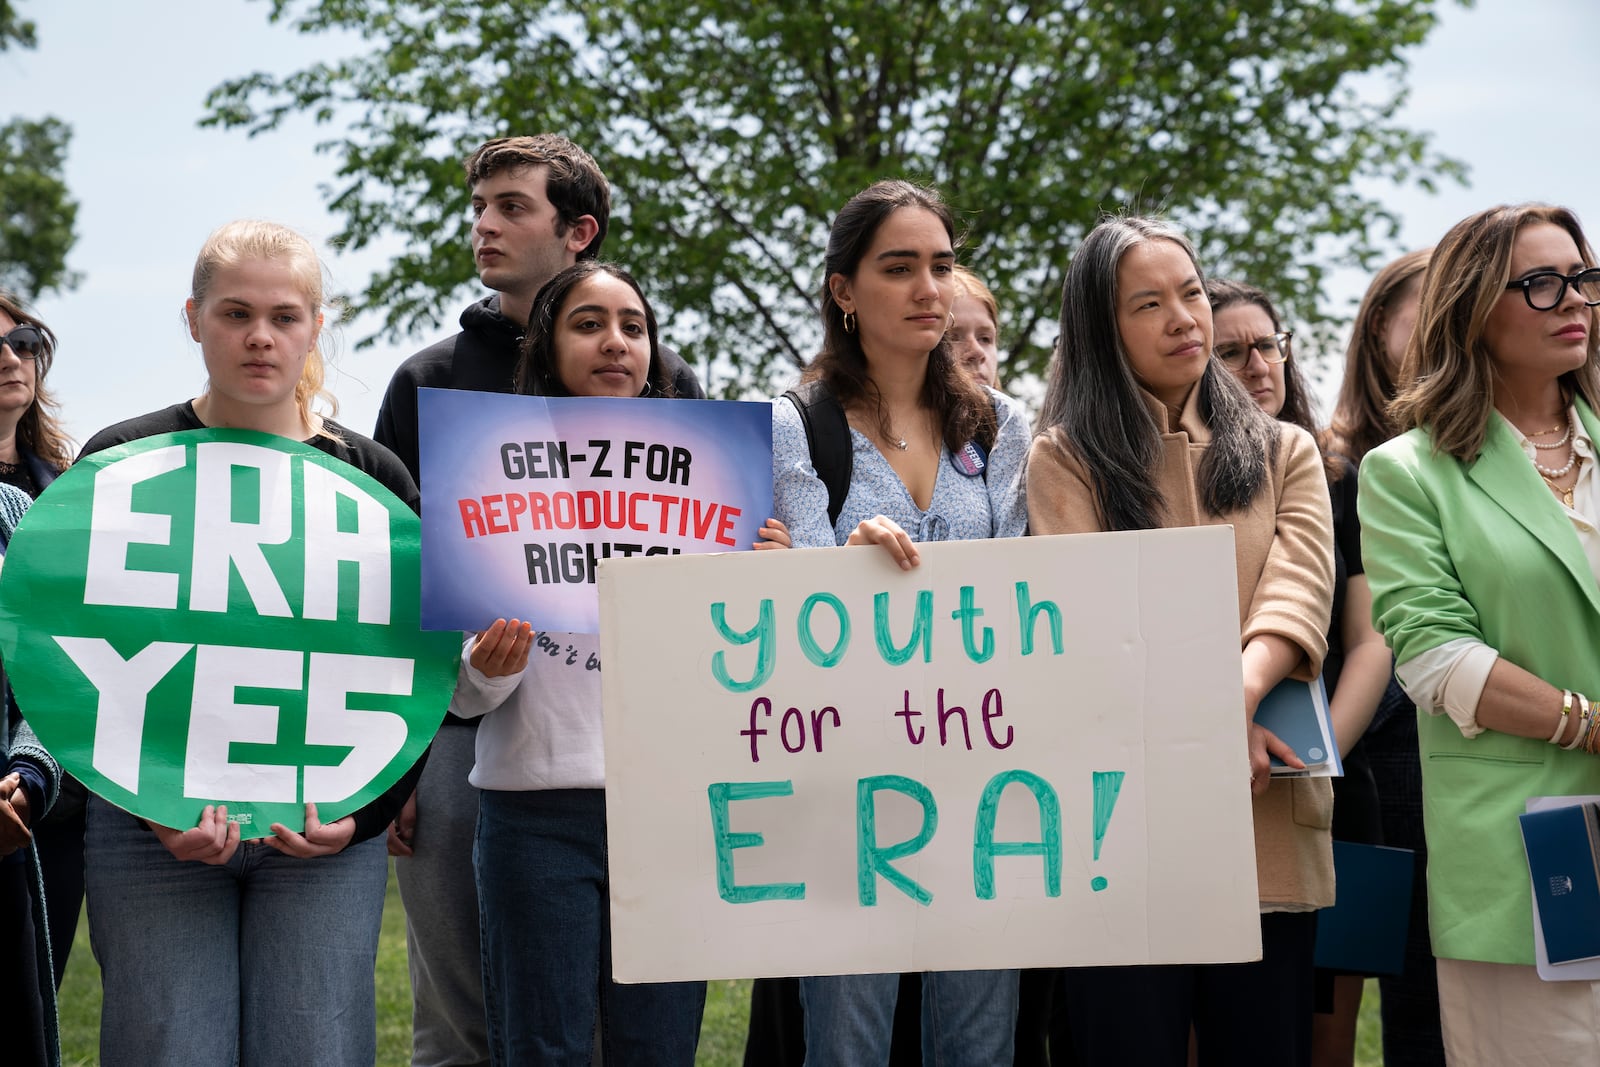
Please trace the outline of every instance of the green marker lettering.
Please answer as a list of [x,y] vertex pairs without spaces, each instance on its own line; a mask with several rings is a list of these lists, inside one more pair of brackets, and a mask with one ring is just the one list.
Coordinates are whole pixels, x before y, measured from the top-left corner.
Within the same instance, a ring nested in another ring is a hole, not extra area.
[[[934,894],[892,866],[890,862],[913,854],[925,846],[932,837],[937,827],[937,807],[931,791],[919,781],[901,775],[881,775],[858,780],[858,885],[859,899],[862,906],[875,906],[877,902],[876,876],[880,875],[924,907],[931,903]],[[923,822],[919,833],[910,840],[886,847],[880,847],[877,842],[875,808],[875,793],[883,789],[893,789],[915,799],[923,807]]]
[[932,590],[920,590],[917,595],[912,632],[905,646],[901,649],[895,646],[890,632],[889,609],[889,594],[883,591],[874,596],[874,631],[878,652],[885,663],[896,666],[907,663],[920,643],[923,663],[931,662],[932,615],[933,595]]
[[[799,613],[797,625],[799,643],[802,651],[808,660],[819,667],[830,668],[838,664],[847,650],[851,634],[851,628],[848,612],[840,598],[831,593],[819,592],[811,595],[803,603]],[[834,610],[839,622],[839,636],[833,649],[824,652],[813,636],[811,624],[811,615],[818,604],[826,604]]]
[[743,645],[759,641],[757,659],[753,676],[747,681],[739,682],[732,679],[727,669],[724,651],[719,650],[712,657],[712,672],[714,679],[728,691],[737,693],[748,692],[764,684],[770,677],[775,667],[776,651],[773,635],[774,627],[773,602],[769,597],[760,601],[758,622],[751,630],[739,632],[731,630],[726,621],[725,602],[716,602],[710,605],[711,619],[719,634],[733,645]]
[[952,619],[961,622],[963,644],[966,654],[972,662],[981,664],[988,661],[994,655],[994,643],[993,630],[986,626],[981,628],[981,644],[975,639],[974,628],[975,620],[984,614],[983,609],[976,607],[973,586],[961,586],[960,591],[960,607],[951,614]]
[[[994,857],[999,856],[1038,855],[1044,858],[1047,897],[1060,896],[1062,843],[1059,799],[1053,787],[1038,775],[1022,770],[1001,772],[989,781],[980,797],[974,834],[973,871],[975,894],[980,899],[994,899]],[[1005,788],[1012,784],[1020,784],[1032,793],[1039,808],[1040,826],[1040,842],[995,842],[994,835],[999,800]]]
[[805,883],[773,883],[745,886],[736,884],[734,878],[733,850],[764,845],[764,836],[759,833],[734,833],[729,830],[729,806],[732,801],[757,799],[793,795],[792,780],[739,783],[714,783],[708,787],[716,862],[716,872],[719,896],[726,902],[738,904],[770,900],[803,900],[805,896]]
[[1015,584],[1018,619],[1020,626],[1020,651],[1023,656],[1032,654],[1035,641],[1035,623],[1037,615],[1043,611],[1049,624],[1053,655],[1063,654],[1062,617],[1060,609],[1052,600],[1042,600],[1036,604],[1032,603],[1028,582],[1020,581]]

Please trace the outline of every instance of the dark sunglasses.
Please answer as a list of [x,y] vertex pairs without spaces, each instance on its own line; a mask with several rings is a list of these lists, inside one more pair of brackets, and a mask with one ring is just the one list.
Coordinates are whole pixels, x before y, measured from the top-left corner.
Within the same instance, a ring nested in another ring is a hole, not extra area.
[[0,335],[0,345],[10,347],[19,359],[31,359],[37,362],[45,358],[45,344],[43,335],[38,329],[30,325],[18,325],[6,334]]

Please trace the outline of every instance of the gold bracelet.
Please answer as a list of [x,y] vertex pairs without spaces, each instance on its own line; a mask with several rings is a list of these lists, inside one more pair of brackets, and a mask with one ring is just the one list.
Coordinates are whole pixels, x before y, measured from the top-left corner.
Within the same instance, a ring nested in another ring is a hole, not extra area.
[[1549,739],[1549,744],[1560,745],[1566,729],[1573,703],[1574,693],[1570,690],[1563,690],[1563,700],[1560,717],[1554,732]]

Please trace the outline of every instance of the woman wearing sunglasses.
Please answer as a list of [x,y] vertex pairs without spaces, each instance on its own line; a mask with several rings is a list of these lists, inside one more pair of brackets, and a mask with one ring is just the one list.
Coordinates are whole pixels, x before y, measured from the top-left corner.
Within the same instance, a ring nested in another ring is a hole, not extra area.
[[44,379],[54,357],[55,336],[41,321],[24,310],[14,297],[0,290],[0,481],[17,486],[34,499],[70,460],[69,443],[58,425],[55,402],[44,387]]
[[[58,421],[57,405],[43,384],[56,348],[56,336],[11,294],[0,289],[0,482],[20,489],[31,499],[37,497],[71,460],[71,446]],[[77,779],[63,774],[59,799],[35,829],[35,844],[44,881],[55,983],[59,986],[73,942],[84,892],[83,848],[86,793]]]
[[1457,223],[1437,246],[1423,283],[1418,322],[1405,356],[1392,414],[1406,433],[1369,453],[1361,469],[1359,508],[1376,625],[1396,655],[1398,677],[1418,706],[1427,840],[1429,907],[1446,1056],[1451,1063],[1600,1063],[1600,981],[1542,981],[1536,970],[1529,873],[1517,821],[1529,797],[1600,794],[1600,483],[1594,443],[1600,439],[1600,270],[1576,218],[1562,207],[1524,205],[1493,208]]

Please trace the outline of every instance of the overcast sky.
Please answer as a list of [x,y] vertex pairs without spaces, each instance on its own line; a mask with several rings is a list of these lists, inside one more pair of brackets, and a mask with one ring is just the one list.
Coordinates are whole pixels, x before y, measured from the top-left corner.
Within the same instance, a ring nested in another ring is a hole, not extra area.
[[[0,53],[0,114],[55,115],[74,127],[66,179],[81,206],[71,265],[85,276],[77,290],[40,301],[36,309],[62,340],[51,379],[70,431],[79,442],[103,426],[193,396],[205,383],[199,354],[182,324],[181,311],[195,254],[207,233],[230,218],[263,217],[290,224],[316,240],[340,290],[359,290],[377,261],[376,254],[337,256],[325,244],[338,225],[324,210],[318,187],[330,181],[335,161],[313,149],[328,133],[301,119],[263,138],[196,127],[207,91],[226,79],[259,69],[283,73],[360,46],[360,41],[299,36],[267,22],[268,5],[258,0],[165,0],[158,5],[92,0],[20,0],[21,13],[38,24],[38,51]],[[1432,243],[1459,217],[1498,202],[1541,199],[1572,206],[1600,240],[1600,144],[1585,88],[1600,68],[1600,5],[1590,0],[1479,0],[1474,9],[1444,6],[1442,24],[1413,57],[1405,125],[1434,133],[1436,148],[1471,164],[1471,188],[1445,187],[1438,197],[1392,188],[1380,193],[1406,220],[1400,250]],[[456,308],[437,332],[401,345],[354,348],[372,324],[348,325],[329,381],[341,402],[341,420],[369,433],[388,377],[403,356],[453,328]],[[1335,301],[1358,297],[1366,278],[1341,277]]]

